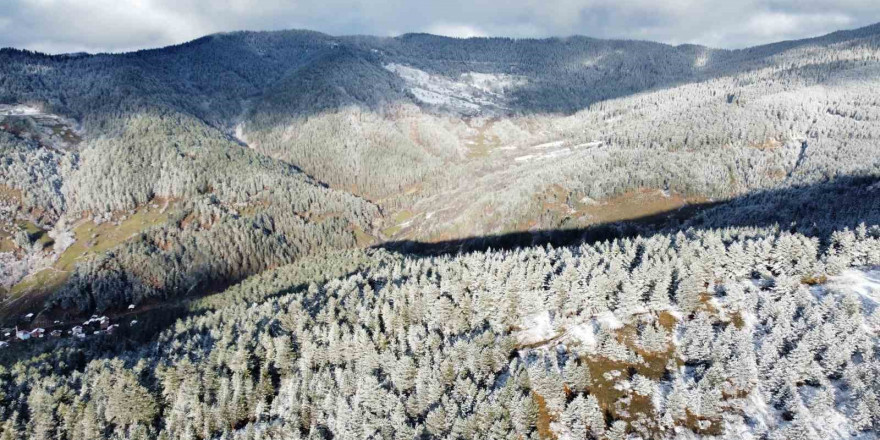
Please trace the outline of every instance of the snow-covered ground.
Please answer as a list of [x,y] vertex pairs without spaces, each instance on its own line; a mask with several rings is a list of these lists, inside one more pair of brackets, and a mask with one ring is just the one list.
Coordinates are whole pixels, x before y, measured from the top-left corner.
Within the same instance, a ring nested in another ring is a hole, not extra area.
[[[836,276],[829,277],[828,281],[810,289],[818,302],[827,300],[829,296],[838,299],[855,294],[862,300],[864,322],[870,322],[869,318],[880,304],[880,268],[862,268],[860,269],[848,269]],[[821,417],[813,417],[805,422],[815,439],[854,439],[858,440],[877,439],[877,433],[869,431],[858,431],[853,425],[853,410],[854,403],[846,386],[839,380],[831,381],[836,403],[823,413]],[[768,405],[766,401],[767,394],[772,391],[758,386],[743,401],[742,413],[747,417],[748,423],[744,419],[728,418],[725,425],[726,438],[758,439],[762,438],[762,433],[780,430],[791,424],[783,419],[782,412]],[[741,312],[745,329],[753,330],[758,324],[754,315],[748,312]],[[805,394],[815,393],[819,389],[804,385],[800,391]],[[862,327],[869,334],[873,333],[876,340],[877,328]],[[721,309],[730,306],[722,302],[715,305]],[[752,281],[757,285],[761,284],[756,279]]]
[[[559,317],[545,310],[521,318],[518,331],[514,335],[524,350],[519,353],[527,363],[533,360],[528,354],[535,350],[550,353],[574,350],[581,354],[596,352],[600,332],[618,330],[624,327],[624,322],[610,310],[593,316]],[[719,420],[699,420],[707,428],[713,423],[722,423],[723,435],[719,437],[697,434],[687,429],[677,429],[668,437],[678,439],[700,439],[709,438],[740,439],[793,438],[784,436],[797,431],[793,429],[794,422],[786,418],[786,411],[772,404],[774,391],[759,383],[746,394],[728,400],[733,411],[726,411]],[[826,409],[804,409],[804,414],[822,414],[802,421],[801,428],[817,439],[841,440],[846,439],[864,440],[878,438],[874,432],[856,430],[853,413],[856,400],[844,380],[832,380],[826,384],[833,392],[833,402]],[[724,286],[729,294],[711,299],[707,304],[719,318],[727,320],[738,314],[740,318],[739,330],[754,336],[756,354],[760,349],[772,323],[766,320],[765,313],[745,299],[751,295],[767,295],[774,284],[762,279],[747,279]],[[835,304],[847,297],[861,298],[866,323],[880,303],[880,268],[847,269],[836,276],[829,277],[827,282],[809,288],[814,296],[815,304]],[[646,388],[654,401],[661,402],[668,399],[672,383],[645,381],[655,388]],[[635,381],[645,379],[637,374],[630,382],[607,371],[605,380],[613,382],[615,390],[624,391],[637,388]],[[798,384],[798,391],[810,406],[824,392],[822,387],[808,384]],[[681,365],[680,377],[692,384],[698,374],[697,367]],[[558,421],[550,427],[561,438],[568,438],[568,429]],[[674,346],[682,347],[682,324],[670,336]],[[666,311],[681,323],[687,320],[680,311],[671,308]],[[877,329],[868,329],[867,334],[877,335]]]
[[464,114],[476,114],[486,110],[501,109],[505,107],[506,97],[511,90],[520,87],[526,83],[524,79],[511,75],[470,72],[460,75],[456,80],[440,75],[435,75],[410,66],[392,63],[383,67],[394,73],[404,80],[416,99],[426,104],[440,106],[452,111]]
[[533,146],[532,148],[535,149],[544,149],[558,147],[562,146],[565,142],[564,140],[560,140],[562,141],[557,141],[545,143]]
[[859,295],[867,312],[872,313],[880,303],[880,268],[864,270],[851,269],[843,271],[840,275],[830,278],[827,285],[829,289],[845,292],[851,292]]
[[37,108],[31,106],[23,105],[6,105],[0,104],[0,116],[21,116],[36,115],[41,114],[41,111]]
[[516,333],[517,343],[522,346],[531,345],[550,340],[557,336],[552,324],[549,312],[545,311],[523,317],[520,327],[522,330]]
[[519,156],[514,158],[514,162],[524,162],[549,159],[567,156],[573,152],[569,149],[565,148],[560,150],[556,150],[543,154],[538,154]]

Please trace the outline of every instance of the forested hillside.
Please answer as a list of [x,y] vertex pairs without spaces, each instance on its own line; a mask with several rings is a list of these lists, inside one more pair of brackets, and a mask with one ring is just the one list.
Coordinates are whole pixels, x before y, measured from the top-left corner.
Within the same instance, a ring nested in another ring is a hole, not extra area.
[[318,250],[361,246],[387,240],[433,241],[526,231],[578,228],[640,218],[765,191],[817,184],[842,177],[876,176],[878,33],[877,26],[812,39],[734,51],[630,41],[607,41],[578,37],[535,40],[484,38],[461,40],[414,33],[395,38],[337,37],[307,31],[220,33],[174,47],[114,55],[45,55],[10,49],[0,50],[0,78],[3,228],[1,255],[6,314],[32,309],[52,295],[48,304],[81,310],[98,310],[220,286]]
[[834,233],[826,248],[814,238],[765,228],[724,229],[558,248],[548,247],[421,259],[376,251],[359,255],[350,253],[268,272],[191,306],[194,315],[165,330],[153,343],[126,349],[126,333],[97,337],[88,344],[75,340],[44,343],[8,369],[0,368],[4,438],[407,438],[422,437],[483,438],[691,438],[695,434],[732,438],[811,439],[873,438],[880,421],[877,348],[880,293],[880,229],[863,227]]
[[877,349],[880,318],[880,25],[813,38],[738,50],[573,37],[544,39],[334,36],[309,31],[239,32],[212,35],[177,46],[120,54],[47,55],[13,49],[0,49],[0,388],[0,439],[516,438],[521,439],[645,438],[870,439],[880,429],[880,360]]

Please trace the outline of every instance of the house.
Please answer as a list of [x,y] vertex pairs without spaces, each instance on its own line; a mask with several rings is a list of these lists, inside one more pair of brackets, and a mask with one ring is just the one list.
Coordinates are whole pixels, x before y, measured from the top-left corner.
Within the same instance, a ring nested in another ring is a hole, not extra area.
[[116,328],[120,326],[118,324],[114,324],[107,327],[106,332],[108,334],[113,334]]
[[98,322],[102,330],[103,329],[107,329],[110,325],[110,321],[108,317],[104,316],[103,316],[99,318]]
[[0,348],[4,348],[8,346],[9,345],[8,343],[4,341],[0,341]]
[[30,339],[31,335],[31,333],[25,330],[16,330],[16,338],[20,340],[26,340]]
[[134,304],[130,304],[128,307],[128,310],[133,310],[135,309],[135,305]]
[[57,330],[54,330],[49,334],[53,337],[58,337],[62,336],[62,332],[63,331],[55,329]]
[[84,338],[85,334],[82,326],[76,326],[72,328],[70,332],[71,332],[72,336],[79,338]]
[[137,324],[139,322],[136,320],[132,320],[130,323],[131,326],[133,326]]
[[40,338],[44,337],[45,329],[41,328],[35,328],[37,329],[33,329],[30,333],[31,337],[35,337]]

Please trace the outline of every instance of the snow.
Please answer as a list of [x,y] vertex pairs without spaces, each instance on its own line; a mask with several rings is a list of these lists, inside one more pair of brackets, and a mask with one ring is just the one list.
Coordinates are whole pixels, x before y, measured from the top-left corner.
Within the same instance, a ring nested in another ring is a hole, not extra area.
[[610,311],[607,311],[602,313],[597,316],[597,322],[605,328],[611,330],[615,330],[623,327],[623,323]]
[[22,116],[26,115],[29,116],[42,114],[40,110],[34,107],[25,105],[0,105],[0,116]]
[[681,311],[680,311],[676,309],[666,309],[667,313],[678,321],[683,321],[684,317]]
[[874,307],[880,304],[880,269],[867,270],[851,269],[843,271],[840,275],[829,278],[828,286],[834,289],[853,292],[862,297],[865,302]]
[[583,323],[576,325],[569,328],[566,335],[575,341],[586,347],[590,348],[595,347],[597,343],[592,323]]
[[535,160],[540,160],[549,159],[566,156],[572,153],[571,149],[565,148],[564,149],[552,151],[546,154],[530,155],[521,156],[514,158],[515,161],[520,162]]
[[775,422],[776,418],[771,409],[762,395],[760,390],[756,388],[751,391],[748,395],[744,409],[744,413],[757,423],[762,430],[765,430],[775,426]]
[[589,142],[575,145],[570,147],[570,148],[574,149],[587,148],[594,148],[599,147],[603,145],[603,141],[592,141],[594,142]]
[[[880,305],[880,268],[874,268],[866,269],[849,269],[845,270],[839,275],[830,277],[826,284],[811,288],[811,292],[818,297],[822,297],[830,292],[845,293],[851,293],[859,296],[861,300],[866,316],[869,316],[877,310]],[[869,320],[866,320],[863,326],[868,333],[877,334],[880,330],[880,326],[869,324]]]
[[755,326],[757,323],[757,318],[754,314],[747,311],[740,311],[740,315],[744,324],[744,330],[750,331],[755,328]]
[[254,147],[250,145],[250,143],[244,133],[244,127],[243,123],[240,123],[235,126],[234,134],[235,138],[243,143],[253,149]]
[[544,149],[558,147],[562,146],[565,142],[564,140],[562,141],[557,141],[545,143],[533,146],[532,148],[535,149]]
[[516,335],[517,340],[520,345],[531,345],[555,338],[557,334],[554,330],[550,316],[549,311],[545,311],[523,317],[520,327],[524,330],[519,331]]
[[821,418],[814,418],[811,422],[812,426],[819,432],[823,432],[832,436],[831,438],[839,439],[852,438],[858,438],[851,435],[850,422],[846,416],[837,411],[832,411]]
[[416,99],[424,103],[443,106],[447,106],[459,109],[460,110],[479,110],[480,106],[477,104],[460,99],[456,99],[455,97],[434,91],[420,88],[412,88],[411,90]]
[[435,75],[410,66],[392,63],[384,66],[388,70],[394,73],[403,79],[416,99],[424,103],[446,107],[452,110],[467,114],[474,114],[486,109],[503,108],[508,92],[527,83],[523,78],[505,74],[491,74],[475,72],[462,73],[458,78],[451,78],[441,75]]

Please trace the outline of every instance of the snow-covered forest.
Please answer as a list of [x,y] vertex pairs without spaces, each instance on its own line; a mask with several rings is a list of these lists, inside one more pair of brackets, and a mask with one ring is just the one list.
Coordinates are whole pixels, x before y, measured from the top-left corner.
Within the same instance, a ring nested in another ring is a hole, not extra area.
[[[0,439],[169,439],[412,438],[623,439],[637,438],[870,439],[880,430],[880,310],[880,25],[815,38],[736,50],[575,37],[543,39],[333,36],[308,31],[240,32],[211,35],[182,45],[122,54],[47,55],[12,49],[0,49],[0,335]],[[103,312],[119,322],[108,329],[88,327]]]
[[[75,340],[56,344],[52,350],[0,370],[5,424],[0,429],[7,438],[342,438],[629,438],[691,438],[695,433],[729,438],[814,439],[873,438],[880,421],[877,345],[880,321],[880,229],[863,227],[834,233],[827,247],[810,237],[763,227],[683,233],[559,248],[545,247],[430,258],[411,258],[383,251],[337,255],[267,272],[192,305],[193,316],[178,322],[142,347],[102,350]],[[101,341],[109,345],[127,340],[122,334]]]

